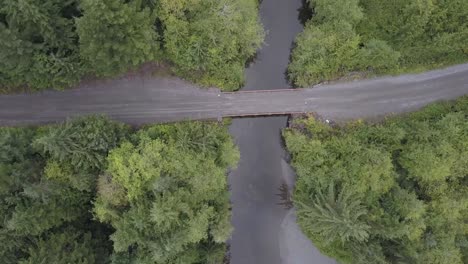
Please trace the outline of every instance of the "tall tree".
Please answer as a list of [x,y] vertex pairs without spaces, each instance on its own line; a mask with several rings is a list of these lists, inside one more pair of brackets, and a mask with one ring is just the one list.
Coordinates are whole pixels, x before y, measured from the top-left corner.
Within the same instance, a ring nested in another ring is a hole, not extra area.
[[157,59],[158,50],[159,48],[158,37],[154,26],[155,22],[155,18],[147,7],[142,9],[138,1],[106,0],[84,0],[81,4],[81,8],[84,14],[76,22],[80,45],[80,55],[85,60],[87,67],[100,76],[109,76],[121,73],[140,64]]
[[95,255],[96,253],[93,248],[94,244],[90,233],[82,233],[78,231],[70,229],[63,232],[50,234],[46,239],[41,238],[34,244],[36,245],[30,247],[28,251],[29,255],[28,259],[18,262],[21,264],[52,263],[71,263],[90,264],[97,263],[96,260],[98,259]]
[[8,0],[3,0],[0,6],[0,33],[2,37],[0,43],[0,81],[2,85],[11,86],[27,85],[33,88],[41,89],[48,88],[63,88],[76,82],[83,74],[78,56],[77,41],[77,36],[74,30],[74,23],[73,16],[77,14],[76,1],[44,0],[39,1],[25,0],[16,1]]
[[243,84],[244,78],[243,72],[245,63],[248,58],[253,56],[263,39],[263,31],[258,20],[256,0],[208,0],[204,1],[192,0],[160,0],[159,15],[164,27],[164,45],[167,56],[176,66],[176,70],[183,75],[188,75],[206,85],[222,87],[228,89],[237,89]]
[[120,140],[126,135],[127,127],[104,118],[95,116],[87,118],[81,118],[59,125],[44,127],[39,129],[23,128],[0,128],[0,211],[2,218],[0,225],[0,257],[3,263],[106,263],[110,253],[107,227],[93,221],[91,213],[92,200],[95,193],[97,177],[105,166],[105,159],[110,149],[116,147]]
[[329,0],[308,1],[314,15],[306,24],[303,32],[297,37],[296,44],[292,54],[292,60],[288,68],[289,76],[296,86],[309,86],[324,81],[336,79],[357,71],[367,74],[397,73],[431,68],[464,62],[468,59],[468,51],[466,43],[468,39],[468,8],[466,1],[452,0],[429,0],[411,1],[397,0],[393,1],[377,0]]
[[108,152],[112,149],[116,147],[129,131],[127,126],[121,123],[114,122],[102,116],[89,116],[69,120],[59,125],[54,126],[50,126],[44,129],[44,132],[37,137],[34,142],[34,147],[44,154],[61,163],[68,164],[81,171],[95,171],[105,167],[105,162]]
[[[126,142],[109,154],[108,176],[100,180],[98,198],[95,204],[95,213],[100,220],[110,223],[116,229],[111,238],[114,243],[115,254],[113,258],[116,263],[136,262],[141,263],[220,263],[224,254],[224,243],[231,232],[229,202],[225,173],[227,165],[233,165],[239,157],[224,129],[220,129],[213,125],[195,123],[195,125],[163,125],[150,127],[138,133],[132,143]],[[178,133],[188,133],[191,137],[186,141],[178,142]],[[212,147],[219,144],[231,147],[220,150]],[[215,134],[216,141],[210,141],[205,138]],[[197,134],[204,137],[192,136]],[[201,145],[202,142],[206,142],[205,146]],[[228,161],[224,157],[231,157]]]
[[354,123],[346,126],[331,128],[314,119],[296,120],[292,128],[285,131],[287,147],[293,156],[293,165],[299,175],[293,199],[298,209],[298,220],[306,235],[310,237],[321,251],[337,259],[342,263],[411,263],[458,264],[465,263],[468,256],[467,234],[468,204],[468,123],[466,118],[468,113],[468,97],[463,97],[456,102],[435,104],[419,112],[402,117],[388,119],[381,124]]

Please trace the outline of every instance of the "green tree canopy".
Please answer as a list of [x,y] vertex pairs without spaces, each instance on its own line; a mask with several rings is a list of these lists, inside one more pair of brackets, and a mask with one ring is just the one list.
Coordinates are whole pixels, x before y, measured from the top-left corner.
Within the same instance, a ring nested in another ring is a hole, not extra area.
[[434,104],[419,112],[400,117],[391,118],[380,124],[368,124],[357,122],[340,127],[331,127],[318,121],[312,117],[295,120],[292,126],[284,132],[287,146],[293,157],[292,163],[298,174],[293,200],[298,210],[298,222],[305,233],[321,251],[343,263],[406,263],[463,264],[468,260],[467,229],[468,209],[468,98],[464,97],[455,102]]
[[1,0],[0,6],[0,85],[16,87],[24,84],[36,89],[57,88],[69,86],[79,80],[83,74],[76,44],[78,37],[74,31],[74,23],[73,16],[77,14],[76,7],[78,1],[44,0],[37,1],[27,0]]
[[29,257],[27,260],[23,260],[18,263],[22,264],[53,263],[68,263],[91,264],[96,263],[96,253],[93,248],[93,241],[90,233],[83,233],[79,231],[67,230],[63,232],[51,234],[48,238],[44,239],[40,238],[35,245],[29,248]]
[[68,121],[62,124],[35,129],[29,128],[0,128],[0,211],[2,218],[0,225],[0,259],[5,263],[103,263],[109,254],[109,243],[106,236],[107,228],[92,220],[91,210],[92,206],[91,201],[95,192],[97,176],[105,165],[104,161],[108,151],[116,146],[128,130],[124,125],[112,122],[102,117],[90,117]]
[[468,40],[468,6],[467,1],[450,0],[432,0],[412,1],[398,0],[394,1],[378,0],[317,0],[308,2],[314,14],[311,20],[306,23],[304,30],[296,39],[296,46],[292,53],[292,59],[288,69],[289,76],[295,85],[303,87],[342,77],[356,71],[372,74],[410,72],[464,62],[468,59],[468,50],[466,44]]
[[120,123],[114,122],[102,116],[90,116],[70,120],[59,125],[46,127],[34,141],[34,147],[45,155],[49,155],[51,159],[56,160],[64,164],[69,164],[78,170],[83,171],[91,171],[94,169],[99,169],[104,167],[107,154],[110,150],[116,147],[129,131],[128,127]]
[[200,122],[150,126],[138,131],[132,131],[126,126],[101,116],[89,116],[69,120],[63,123],[36,128],[0,128],[0,213],[2,217],[0,224],[0,258],[3,263],[127,263],[221,263],[226,251],[225,243],[231,232],[229,194],[227,188],[226,170],[236,164],[239,154],[224,125]]
[[244,82],[244,66],[247,59],[252,57],[263,40],[263,30],[258,22],[257,7],[257,0],[207,0],[203,1],[195,0],[160,0],[160,18],[164,26],[164,43],[165,51],[169,59],[174,62],[179,72],[184,75],[190,74],[194,78],[200,79],[203,84],[231,89],[238,89]]
[[141,131],[132,139],[111,152],[108,159],[108,175],[99,181],[98,196],[94,210],[99,220],[111,223],[115,230],[111,237],[116,252],[113,258],[116,263],[131,261],[142,263],[220,263],[224,254],[224,243],[231,233],[229,201],[225,174],[227,165],[235,165],[239,155],[226,132],[222,127],[200,123],[186,123],[177,125],[161,125],[149,127]]
[[155,19],[148,8],[142,9],[137,0],[126,3],[120,0],[85,0],[80,4],[84,15],[77,19],[77,31],[79,36],[80,48],[80,54],[90,68],[97,74],[101,76],[110,76],[124,72],[130,67],[135,67],[145,62],[155,60],[157,56],[159,45],[157,41],[157,34],[154,27]]
[[257,14],[258,0],[208,0],[204,1],[194,0],[85,0],[81,1],[41,0],[1,0],[0,8],[0,92],[18,91],[21,87],[36,90],[51,88],[61,89],[74,85],[84,76],[111,77],[125,72],[147,62],[167,63],[179,75],[206,86],[217,86],[223,89],[237,89],[243,84],[245,62],[252,57],[263,40],[263,31]]

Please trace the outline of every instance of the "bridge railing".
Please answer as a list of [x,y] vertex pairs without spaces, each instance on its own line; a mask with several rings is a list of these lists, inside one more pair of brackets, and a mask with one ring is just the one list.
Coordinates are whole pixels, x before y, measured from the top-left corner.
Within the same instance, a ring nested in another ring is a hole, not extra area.
[[248,93],[263,93],[267,92],[271,93],[278,92],[294,92],[301,91],[302,89],[284,88],[286,89],[282,89],[264,90],[245,90],[230,92],[222,92],[222,94],[231,94]]
[[222,117],[250,117],[269,116],[280,116],[285,115],[302,114],[306,114],[309,112],[299,111],[288,111],[286,112],[272,112],[254,113],[250,113],[232,114],[223,114]]

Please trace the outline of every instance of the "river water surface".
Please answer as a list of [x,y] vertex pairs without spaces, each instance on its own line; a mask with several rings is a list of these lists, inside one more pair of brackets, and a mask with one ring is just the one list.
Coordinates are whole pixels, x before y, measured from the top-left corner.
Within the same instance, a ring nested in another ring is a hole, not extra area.
[[[241,158],[238,168],[229,174],[229,179],[233,209],[232,223],[235,229],[230,242],[231,264],[322,264],[335,263],[334,261],[322,255],[300,231],[296,223],[293,209],[285,209],[279,196],[281,184],[286,184],[291,188],[294,181],[294,174],[285,159],[286,154],[283,148],[281,137],[281,131],[286,125],[287,117],[268,117],[266,118],[252,118],[234,119],[230,127],[230,131],[239,147],[241,154]],[[290,51],[295,37],[303,29],[299,19],[299,11],[302,5],[301,0],[263,0],[260,9],[260,16],[267,33],[264,46],[259,51],[256,60],[247,70],[247,78],[244,90],[278,89],[290,87],[286,79],[285,71],[289,61]]]

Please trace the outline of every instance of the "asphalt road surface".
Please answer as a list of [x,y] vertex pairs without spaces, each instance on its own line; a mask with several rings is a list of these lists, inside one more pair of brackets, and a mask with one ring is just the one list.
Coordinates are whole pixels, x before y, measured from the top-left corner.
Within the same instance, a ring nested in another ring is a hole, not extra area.
[[[308,89],[251,92],[223,93],[216,89],[202,89],[176,78],[156,78],[148,75],[117,79],[89,82],[75,89],[64,91],[48,91],[32,94],[0,95],[0,125],[40,124],[63,120],[68,117],[98,113],[106,114],[115,119],[133,124],[216,118],[223,116],[262,115],[296,112],[316,112],[330,119],[345,119],[375,116],[414,110],[434,101],[454,98],[468,93],[468,63],[443,69],[419,74],[380,78],[329,85],[321,85]],[[277,79],[279,72],[257,80],[254,84],[267,79]],[[285,84],[274,82],[280,87]],[[266,89],[263,85],[257,86]]]

